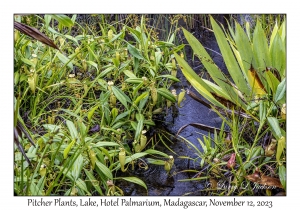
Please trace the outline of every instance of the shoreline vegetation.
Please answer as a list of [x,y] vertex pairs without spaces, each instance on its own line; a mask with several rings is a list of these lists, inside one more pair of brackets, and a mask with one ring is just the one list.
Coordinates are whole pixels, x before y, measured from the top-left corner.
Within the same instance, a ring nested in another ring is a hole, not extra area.
[[[193,173],[192,178],[180,180],[186,182],[200,182],[207,189],[197,189],[201,195],[274,195],[285,194],[286,187],[286,18],[283,14],[237,15],[133,15],[74,15],[37,14],[33,15],[15,15],[14,48],[14,195],[39,196],[61,195],[68,196],[120,196],[127,195],[121,187],[124,183],[142,188],[146,196],[151,185],[134,173],[135,169],[147,171],[151,166],[160,167],[171,180],[178,173]],[[172,113],[181,108],[183,102],[187,97],[198,102],[216,113],[222,121],[221,127],[217,128],[195,122],[189,122],[178,130],[177,135],[162,131],[167,114]],[[189,125],[208,132],[195,144],[178,134]],[[186,156],[180,156],[170,148],[173,139],[185,142],[190,151]],[[193,166],[177,172],[175,162],[179,160],[193,162]],[[182,86],[182,80],[187,80],[202,98],[188,90],[173,88]],[[216,40],[216,49],[209,49],[202,44],[208,38]],[[225,67],[218,66],[215,60],[214,52],[221,56]],[[211,198],[208,205],[226,205]],[[197,73],[191,65],[195,60],[200,64]],[[175,205],[177,201],[165,200],[164,205]],[[97,204],[90,200],[81,204],[91,206]],[[30,205],[39,205],[38,201],[29,199]],[[238,203],[235,199],[232,204]]]

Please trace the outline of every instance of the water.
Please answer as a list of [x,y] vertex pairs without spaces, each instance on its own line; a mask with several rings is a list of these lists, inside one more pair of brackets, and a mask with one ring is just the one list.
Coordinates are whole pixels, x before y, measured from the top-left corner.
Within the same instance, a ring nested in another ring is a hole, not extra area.
[[[187,142],[178,137],[176,138],[171,138],[172,144],[167,141],[168,145],[176,154],[174,154],[162,145],[161,148],[155,148],[170,155],[173,155],[175,159],[173,168],[169,174],[164,170],[164,166],[150,165],[148,170],[140,169],[140,172],[127,172],[122,176],[137,176],[145,182],[148,188],[148,195],[146,190],[138,185],[127,182],[120,182],[116,184],[124,191],[126,196],[141,196],[145,195],[152,196],[175,196],[190,195],[194,196],[199,195],[205,195],[202,190],[205,189],[205,183],[198,181],[183,181],[181,180],[193,178],[197,174],[184,172],[184,170],[191,169],[195,169],[200,170],[200,158],[195,163],[194,161],[180,158],[181,156],[194,157],[192,158],[198,157],[194,150],[187,144]],[[170,109],[164,120],[164,126],[169,133],[176,134],[181,127],[190,123],[199,123],[219,128],[222,122],[218,115],[208,109],[208,108],[196,101],[186,94],[186,99],[181,103],[181,107],[175,107],[176,114],[172,113]],[[207,132],[201,130],[188,125],[179,135],[189,141],[202,151],[201,147],[198,141],[203,139],[202,134],[207,135]],[[218,66],[222,69],[226,69],[219,51],[216,41],[212,38],[206,36],[204,44],[207,48],[212,49],[211,56]],[[199,97],[203,99],[197,92],[188,82],[180,70],[179,69],[177,77],[180,79],[181,83],[175,84],[172,88],[176,89],[178,95],[182,88],[183,89],[192,91]],[[197,73],[201,72],[202,67],[199,61],[196,60],[192,61],[192,52],[189,48],[187,51],[187,56],[190,64]]]

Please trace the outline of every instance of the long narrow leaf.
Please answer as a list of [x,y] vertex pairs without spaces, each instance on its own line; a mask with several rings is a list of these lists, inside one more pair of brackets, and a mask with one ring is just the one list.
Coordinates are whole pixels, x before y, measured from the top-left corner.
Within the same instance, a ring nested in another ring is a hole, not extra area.
[[54,43],[52,40],[47,37],[47,36],[36,29],[26,25],[18,22],[14,22],[14,28],[27,35],[49,46],[55,49],[60,50]]
[[267,66],[271,66],[271,61],[269,52],[268,47],[268,45],[264,30],[263,30],[260,22],[258,20],[254,31],[253,38],[253,54],[254,62],[253,64],[254,68],[260,71],[265,69],[267,64]]
[[194,72],[185,60],[175,53],[175,57],[178,63],[182,68],[182,71],[184,75],[194,88],[204,97],[213,104],[222,108],[225,108],[222,104],[217,101],[207,89],[210,89],[208,85]]
[[118,177],[118,179],[122,179],[127,181],[130,182],[137,184],[143,187],[147,190],[147,187],[145,183],[140,179],[136,177]]
[[273,43],[270,48],[270,52],[272,67],[277,69],[280,73],[281,77],[284,76],[286,68],[286,57],[285,53],[284,44],[279,34],[277,34],[274,39]]
[[124,96],[125,94],[119,89],[114,86],[113,85],[112,90],[113,92],[116,97],[126,108],[128,111],[128,107],[126,97]]
[[113,176],[111,172],[105,165],[98,161],[96,161],[96,164],[97,166],[104,175],[110,180],[114,179],[113,178]]
[[249,93],[249,89],[240,68],[236,60],[225,36],[222,30],[212,17],[210,19],[212,24],[213,30],[216,38],[222,55],[227,68],[235,84],[239,89],[242,92],[247,94]]

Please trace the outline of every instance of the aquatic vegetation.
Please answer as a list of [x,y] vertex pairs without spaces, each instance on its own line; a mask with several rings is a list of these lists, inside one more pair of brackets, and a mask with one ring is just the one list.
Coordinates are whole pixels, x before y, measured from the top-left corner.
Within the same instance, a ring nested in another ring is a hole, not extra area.
[[[196,174],[193,178],[179,181],[206,181],[210,187],[206,189],[208,194],[219,195],[244,195],[271,194],[275,192],[238,188],[244,183],[273,185],[283,190],[286,188],[286,139],[285,135],[286,111],[286,49],[286,37],[285,20],[280,18],[276,25],[271,16],[258,21],[254,30],[249,24],[242,27],[232,19],[228,20],[228,29],[226,30],[208,15],[100,15],[15,15],[14,48],[14,127],[16,147],[14,151],[14,191],[16,195],[65,195],[77,196],[90,195],[119,196],[126,195],[121,183],[133,184],[142,188],[147,195],[149,185],[135,174],[135,170],[145,171],[152,166],[160,167],[168,179],[173,181],[178,156],[170,147],[172,140],[166,139],[166,132],[155,127],[165,115],[184,105],[184,97],[194,94],[178,85],[181,81],[177,78],[179,67],[189,81],[207,100],[192,97],[217,113],[223,120],[222,128],[215,128],[195,122],[188,124],[210,132],[199,144],[203,148],[198,148],[186,139],[187,145],[196,151],[196,158],[184,157],[194,162],[199,168],[185,170]],[[206,50],[188,30],[178,28],[183,23],[187,29],[195,30],[199,28],[214,32],[229,73],[225,75],[215,63]],[[183,34],[210,76],[202,79],[192,70],[184,59],[185,51],[183,42]],[[220,180],[232,188],[219,188]],[[175,83],[182,91],[172,90]],[[161,152],[162,147],[167,148],[169,152]],[[267,21],[273,22],[271,31]],[[164,26],[158,29],[158,25]],[[179,132],[186,128],[182,127]]]
[[[175,53],[175,57],[183,73],[191,84],[207,101],[197,100],[219,114],[229,128],[231,135],[227,136],[214,133],[215,145],[213,150],[209,140],[205,140],[206,144],[201,143],[204,155],[197,149],[198,153],[202,155],[201,166],[205,163],[210,165],[211,169],[226,163],[212,160],[221,160],[226,152],[230,156],[226,164],[228,169],[219,174],[224,176],[224,172],[232,174],[234,178],[232,182],[239,188],[245,177],[258,169],[264,168],[265,173],[275,175],[280,178],[281,183],[285,187],[285,166],[286,140],[285,136],[286,124],[285,112],[286,104],[286,38],[285,19],[279,27],[276,23],[268,40],[259,20],[252,34],[249,29],[244,31],[237,21],[234,28],[228,25],[228,31],[223,28],[211,17],[212,28],[228,71],[227,75],[216,65],[203,45],[187,30],[183,29],[184,34],[194,53],[199,59],[209,74],[210,78],[200,78],[182,57]],[[230,190],[225,193],[254,194],[251,190],[240,191]]]
[[[16,105],[15,115],[24,121],[22,125],[27,128],[32,137],[33,145],[29,144],[30,138],[21,134],[15,137],[20,142],[18,146],[19,150],[24,148],[23,155],[15,149],[15,194],[20,195],[123,195],[122,190],[116,185],[116,181],[120,179],[137,184],[147,189],[147,185],[137,177],[125,177],[121,174],[129,167],[134,166],[138,160],[148,156],[158,160],[169,159],[169,155],[155,149],[155,142],[151,133],[155,125],[154,116],[165,112],[170,105],[174,105],[177,100],[169,89],[172,84],[179,81],[174,73],[174,53],[182,49],[183,45],[175,47],[174,40],[176,31],[170,31],[169,39],[163,42],[152,36],[152,29],[147,27],[143,16],[137,26],[133,28],[126,25],[119,29],[107,23],[100,24],[100,31],[91,34],[83,27],[76,22],[76,15],[69,17],[65,15],[34,15],[24,24],[39,25],[39,29],[34,29],[30,32],[26,33],[25,29],[30,27],[19,23],[29,18],[19,16],[15,17],[16,24],[25,30],[15,31],[14,58],[14,93]],[[74,25],[81,29],[82,34],[71,34]],[[168,170],[173,166],[170,162]],[[18,129],[21,124],[15,124]]]

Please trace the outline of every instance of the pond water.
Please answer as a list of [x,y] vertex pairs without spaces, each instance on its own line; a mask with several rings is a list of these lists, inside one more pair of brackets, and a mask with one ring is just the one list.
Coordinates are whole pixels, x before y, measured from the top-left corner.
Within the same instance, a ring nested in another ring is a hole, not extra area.
[[[144,195],[155,196],[168,196],[197,195],[206,195],[202,191],[205,187],[205,183],[198,181],[181,181],[179,180],[190,179],[196,174],[184,172],[184,170],[199,168],[199,162],[190,161],[179,156],[196,157],[195,152],[185,141],[178,137],[171,138],[172,144],[166,141],[168,145],[176,154],[173,153],[162,145],[161,148],[155,148],[175,157],[174,165],[169,176],[164,169],[164,166],[150,165],[148,170],[140,169],[135,169],[135,173],[126,172],[126,174],[119,174],[121,175],[136,176],[143,180],[147,184],[148,190],[148,195],[145,189],[135,184],[124,182],[117,183],[117,186],[124,190],[124,194],[128,196],[140,196]],[[166,130],[168,132],[175,135],[182,126],[191,123],[199,123],[215,127],[220,127],[222,122],[218,115],[208,109],[208,108],[196,101],[186,94],[185,100],[181,103],[181,107],[176,106],[175,110],[176,114],[170,110],[166,116],[162,125]],[[218,48],[216,41],[211,36],[202,38],[205,40],[200,40],[203,45],[214,51],[210,51],[211,56],[218,66],[222,69],[226,68]],[[201,150],[201,147],[197,139],[203,139],[202,134],[207,135],[207,132],[188,125],[179,135],[183,137],[195,145]],[[182,88],[183,89],[193,91],[198,97],[202,98],[193,87],[192,88],[179,69],[177,76],[181,82],[174,85],[172,88],[176,89],[178,95]],[[202,66],[199,61],[196,60],[192,61],[192,53],[191,49],[187,49],[187,57],[190,64],[197,73],[201,73]]]

